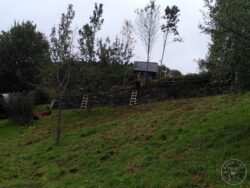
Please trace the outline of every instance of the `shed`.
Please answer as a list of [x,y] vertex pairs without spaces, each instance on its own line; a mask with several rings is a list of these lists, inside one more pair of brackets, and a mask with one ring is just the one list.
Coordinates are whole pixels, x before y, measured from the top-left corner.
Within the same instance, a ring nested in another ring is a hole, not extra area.
[[148,73],[148,78],[149,80],[153,80],[157,75],[159,70],[158,65],[158,63],[154,62],[149,62],[148,67],[148,71],[147,68],[147,62],[139,61],[135,61],[133,65],[133,70],[134,72],[143,74],[144,78],[145,81],[146,79],[146,73]]

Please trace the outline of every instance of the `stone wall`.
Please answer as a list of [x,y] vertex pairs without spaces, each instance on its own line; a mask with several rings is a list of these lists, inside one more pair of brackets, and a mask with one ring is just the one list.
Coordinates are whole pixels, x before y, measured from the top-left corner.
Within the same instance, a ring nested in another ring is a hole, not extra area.
[[[138,92],[138,103],[145,103],[169,99],[173,99],[193,97],[199,97],[220,94],[230,92],[230,83],[224,83],[214,82],[209,75],[190,75],[177,78],[172,78],[166,79],[152,83],[146,88],[141,88]],[[93,106],[105,106],[124,105],[128,105],[130,100],[131,95],[134,88],[132,87],[120,87],[116,86],[118,87],[113,87],[108,90],[104,91],[95,91],[92,96],[93,96]],[[80,104],[76,106],[80,106],[81,102],[82,96],[75,97],[71,101],[75,100],[74,104]]]

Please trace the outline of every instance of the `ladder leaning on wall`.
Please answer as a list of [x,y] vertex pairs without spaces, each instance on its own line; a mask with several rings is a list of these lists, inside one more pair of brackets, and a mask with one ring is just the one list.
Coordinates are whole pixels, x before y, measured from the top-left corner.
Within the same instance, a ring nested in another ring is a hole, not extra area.
[[82,101],[80,107],[81,108],[87,108],[88,104],[88,94],[84,94],[83,99],[82,97]]
[[131,96],[129,105],[136,105],[137,103],[137,90],[133,90],[135,91],[132,91],[132,95]]

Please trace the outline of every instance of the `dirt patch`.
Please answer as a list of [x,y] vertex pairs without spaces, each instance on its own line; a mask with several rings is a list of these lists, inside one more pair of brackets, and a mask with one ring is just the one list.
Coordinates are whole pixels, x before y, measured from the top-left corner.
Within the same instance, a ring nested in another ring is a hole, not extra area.
[[74,173],[73,174],[78,172],[78,169],[76,168],[70,168],[69,171],[70,173]]
[[39,140],[37,139],[35,140],[30,140],[25,143],[25,146],[28,146],[39,142]]

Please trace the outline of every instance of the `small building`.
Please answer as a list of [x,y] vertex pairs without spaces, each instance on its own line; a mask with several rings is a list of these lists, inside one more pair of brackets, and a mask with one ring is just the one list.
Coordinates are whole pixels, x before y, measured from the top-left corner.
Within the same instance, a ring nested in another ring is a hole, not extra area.
[[159,71],[158,64],[159,63],[153,62],[149,62],[148,66],[148,70],[147,67],[147,62],[139,61],[135,61],[133,65],[133,71],[136,73],[141,73],[143,76],[145,82],[146,80],[146,73],[148,73],[148,80],[151,81],[156,77]]

